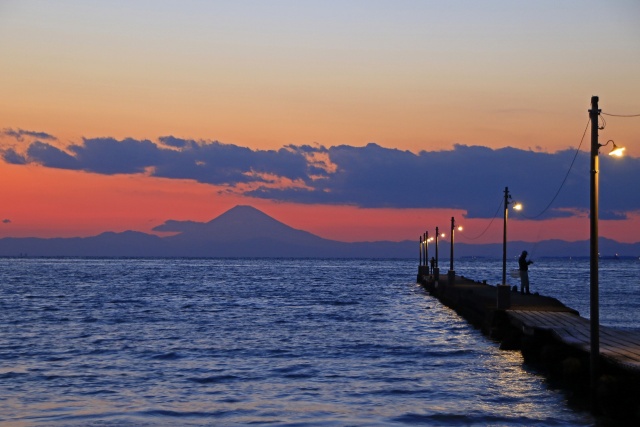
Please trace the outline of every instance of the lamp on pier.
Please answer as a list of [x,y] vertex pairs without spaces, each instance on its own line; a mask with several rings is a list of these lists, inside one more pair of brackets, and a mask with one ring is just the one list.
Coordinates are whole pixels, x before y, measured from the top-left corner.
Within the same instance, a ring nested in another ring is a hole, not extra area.
[[497,309],[507,309],[510,305],[510,287],[506,282],[506,269],[507,247],[507,234],[508,212],[509,205],[513,203],[513,209],[518,211],[522,209],[522,205],[523,204],[511,201],[512,197],[509,192],[508,187],[505,187],[504,194],[504,203],[503,226],[503,242],[502,277],[502,284],[497,286]]
[[604,147],[610,143],[612,143],[612,148],[610,152],[608,153],[610,156],[621,157],[624,155],[624,150],[625,152],[626,147],[618,147],[613,140],[608,140],[607,143],[599,145],[600,147]]
[[[451,216],[451,221],[450,244],[450,268],[448,274],[448,283],[453,284],[455,280],[454,261],[454,239],[456,227],[455,226],[455,218]],[[462,226],[458,226],[457,229],[458,231],[462,231]]]
[[438,239],[440,238],[444,238],[446,234],[438,232],[440,228],[436,227],[435,240],[435,265],[433,273],[435,280],[439,280],[439,276],[438,251]]
[[625,148],[617,146],[613,140],[609,140],[604,144],[598,143],[599,117],[601,111],[598,107],[599,96],[592,96],[591,101],[592,108],[588,111],[591,122],[590,191],[590,386],[592,407],[595,411],[597,407],[597,386],[599,366],[599,282],[598,248],[599,194],[599,149],[612,142],[612,149],[609,155],[621,157]]
[[420,255],[419,271],[421,275],[428,275],[430,271],[429,269],[428,246],[429,242],[433,241],[433,237],[429,237],[428,231],[427,231],[420,236],[419,237],[419,243],[420,251],[419,255]]
[[424,237],[425,235],[425,265],[429,266],[428,265],[429,261],[428,254],[428,246],[429,242],[434,240],[433,237],[429,237],[429,235],[428,231],[426,231]]

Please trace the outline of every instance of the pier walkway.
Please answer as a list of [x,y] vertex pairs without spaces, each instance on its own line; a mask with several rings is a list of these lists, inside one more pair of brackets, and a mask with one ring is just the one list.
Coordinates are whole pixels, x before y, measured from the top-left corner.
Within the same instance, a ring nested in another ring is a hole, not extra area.
[[[526,362],[539,367],[554,382],[571,391],[572,395],[588,398],[585,394],[589,389],[590,321],[580,316],[576,310],[567,307],[555,298],[534,294],[527,295],[512,291],[508,292],[508,306],[498,309],[498,287],[459,276],[447,277],[446,271],[436,281],[433,276],[425,274],[422,265],[419,270],[418,281],[430,294],[455,311],[492,338],[500,342],[500,348],[506,350],[520,350]],[[640,420],[640,332],[619,330],[600,325],[600,349],[599,410],[617,418]]]
[[[564,312],[529,310],[505,310],[512,323],[531,333],[535,333],[535,329],[549,331],[556,339],[565,344],[586,352],[590,352],[590,321],[575,314]],[[617,330],[612,328],[600,326],[600,357],[620,367],[640,372],[640,332]]]

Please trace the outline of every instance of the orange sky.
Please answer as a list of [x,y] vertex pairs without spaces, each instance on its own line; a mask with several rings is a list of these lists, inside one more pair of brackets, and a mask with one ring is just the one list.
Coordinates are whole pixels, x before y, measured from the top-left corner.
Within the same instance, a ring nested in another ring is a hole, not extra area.
[[[10,66],[3,68],[0,108],[2,126],[49,132],[63,141],[84,137],[153,138],[164,135],[210,139],[257,148],[278,148],[286,144],[361,145],[372,142],[413,151],[450,148],[454,142],[492,147],[538,147],[553,151],[576,145],[576,129],[585,120],[590,95],[600,95],[608,112],[637,111],[640,31],[631,16],[640,16],[640,6],[630,3],[615,5],[574,3],[584,12],[577,15],[570,5],[509,5],[499,1],[463,7],[411,1],[393,11],[379,5],[344,4],[339,7],[319,4],[296,6],[295,1],[266,7],[256,2],[252,8],[216,3],[198,5],[175,1],[157,5],[99,2],[92,4],[66,0],[55,5],[25,1],[5,4],[0,11],[0,52]],[[637,124],[621,121],[616,124],[617,139],[637,139]],[[599,34],[588,45],[584,40],[596,20]]]
[[[253,149],[278,149],[289,144],[307,144],[363,146],[369,142],[413,152],[451,149],[457,143],[498,148],[507,146],[551,152],[577,146],[586,123],[590,96],[599,94],[604,112],[624,114],[640,112],[640,28],[637,24],[640,8],[637,2],[568,1],[514,2],[462,2],[464,7],[446,2],[407,1],[400,4],[380,2],[242,2],[87,2],[71,0],[47,3],[26,0],[0,4],[0,51],[4,64],[0,80],[0,127],[50,133],[63,145],[97,137],[156,139],[163,135],[219,141]],[[0,236],[83,236],[130,229],[147,231],[169,219],[207,221],[237,204],[250,204],[286,223],[328,238],[351,241],[416,239],[425,227],[440,224],[445,229],[452,214],[464,218],[461,210],[393,209],[361,209],[349,206],[294,205],[220,194],[223,189],[195,182],[134,176],[106,176],[32,166],[11,166],[0,161],[2,207]],[[557,236],[569,240],[588,238],[587,218],[535,222],[512,220],[511,239],[535,240]],[[607,135],[627,144],[630,153],[640,153],[640,121],[607,117]],[[631,211],[629,221],[601,221],[601,235],[625,242],[640,241],[639,213]],[[501,241],[501,230],[496,224],[480,241]],[[468,220],[467,231],[486,228],[487,220]]]

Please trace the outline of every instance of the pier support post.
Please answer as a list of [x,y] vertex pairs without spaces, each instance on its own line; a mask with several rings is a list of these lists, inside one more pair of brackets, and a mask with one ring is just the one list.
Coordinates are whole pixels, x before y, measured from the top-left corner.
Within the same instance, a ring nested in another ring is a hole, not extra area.
[[419,265],[418,276],[418,282],[421,283],[426,282],[424,281],[428,280],[429,274],[429,267],[425,265],[421,265],[420,267]]
[[453,270],[448,270],[447,277],[447,286],[452,287],[455,285],[455,271]]
[[497,285],[497,309],[503,310],[510,309],[511,286],[504,284],[502,285]]

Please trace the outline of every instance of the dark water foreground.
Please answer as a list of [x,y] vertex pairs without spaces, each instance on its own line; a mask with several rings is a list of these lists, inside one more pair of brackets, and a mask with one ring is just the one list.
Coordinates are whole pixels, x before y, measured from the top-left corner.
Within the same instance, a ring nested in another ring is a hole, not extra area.
[[565,389],[572,402],[598,415],[601,422],[609,421],[613,425],[640,425],[640,352],[640,332],[600,327],[600,358],[596,383],[591,385],[590,336],[590,322],[556,299],[536,294],[522,294],[506,286],[494,286],[458,276],[429,274],[426,267],[421,266],[418,275],[418,282],[441,301],[496,341],[503,350],[521,351],[526,363],[533,366],[548,378],[554,385]]
[[501,351],[490,340],[415,284],[415,261],[283,260],[200,260],[0,259],[0,426],[44,425],[51,426],[261,425],[380,426],[396,425],[503,426],[594,425],[591,415],[567,406],[565,394],[548,386],[544,379],[525,365],[519,353]]

